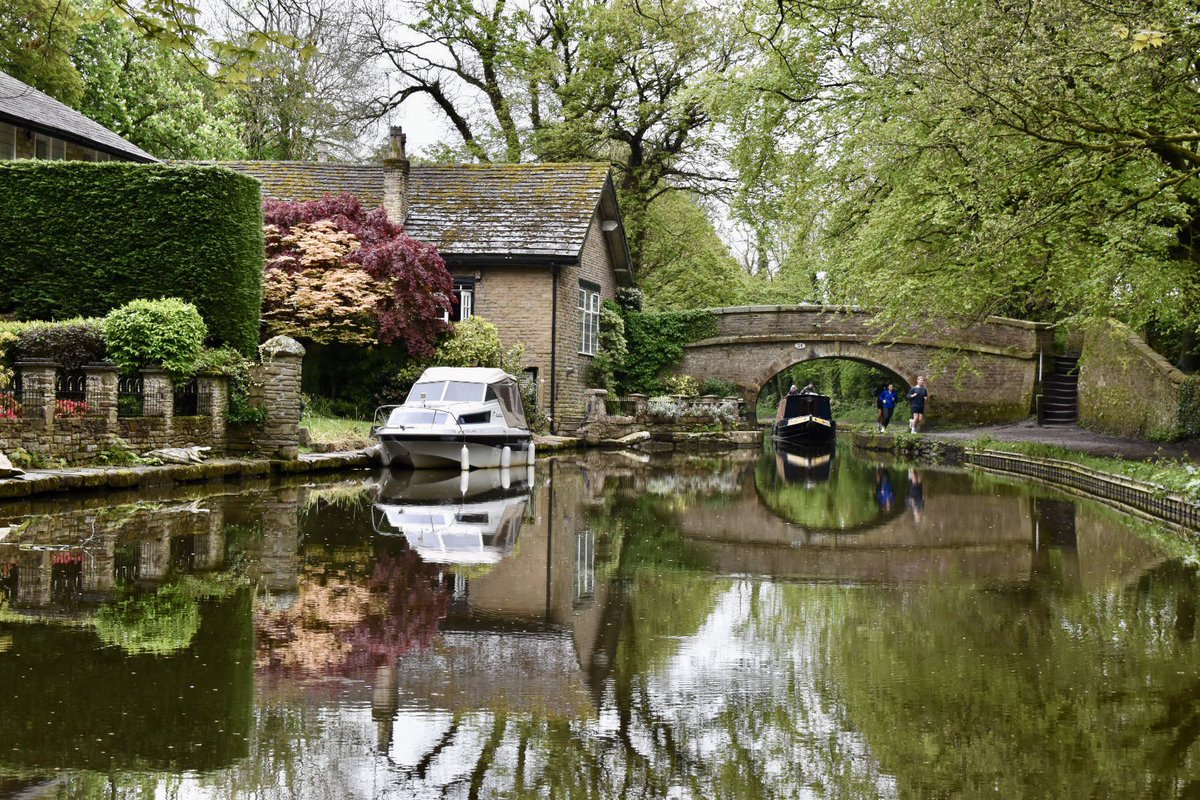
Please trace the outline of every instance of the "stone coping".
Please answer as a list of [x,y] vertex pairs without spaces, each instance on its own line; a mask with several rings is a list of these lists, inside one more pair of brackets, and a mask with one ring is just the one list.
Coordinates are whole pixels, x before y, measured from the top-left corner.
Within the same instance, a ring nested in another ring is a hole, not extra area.
[[83,467],[59,470],[30,470],[21,478],[0,480],[0,500],[74,491],[135,488],[248,477],[261,477],[276,474],[285,475],[373,467],[377,462],[362,450],[336,453],[303,455],[296,459],[288,460],[254,458],[240,459],[215,458],[194,464],[172,464],[157,466],[108,467]]
[[[806,312],[811,313],[853,313],[866,314],[875,313],[872,309],[856,306],[816,304],[805,303],[788,305],[762,305],[719,307],[706,309],[714,314],[725,315],[756,313]],[[983,322],[1019,328],[1027,330],[1047,330],[1055,327],[1050,323],[1036,322],[990,315],[984,318]]]
[[[1187,379],[1187,375],[1173,365],[1165,358],[1146,343],[1144,339],[1122,322],[1111,318],[1099,324],[1109,326],[1117,336],[1122,337],[1131,349],[1137,352],[1149,366],[1177,386],[1182,385]],[[1086,357],[1081,365],[1086,369]]]
[[939,342],[925,339],[903,336],[875,342],[858,334],[846,333],[822,333],[792,335],[762,334],[736,335],[713,337],[684,344],[685,348],[701,348],[728,345],[791,343],[800,341],[817,343],[834,342],[848,342],[884,348],[894,345],[910,345],[922,347],[931,347],[1032,360],[1037,358],[1038,353],[1014,347],[999,347],[981,344],[943,341]]

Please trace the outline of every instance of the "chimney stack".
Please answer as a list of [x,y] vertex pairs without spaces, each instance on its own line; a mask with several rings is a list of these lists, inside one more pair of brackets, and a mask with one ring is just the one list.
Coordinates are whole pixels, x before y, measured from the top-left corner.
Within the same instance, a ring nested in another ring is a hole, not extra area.
[[329,148],[327,144],[323,142],[317,144],[316,149],[318,163],[324,163],[328,161],[329,155]]
[[408,209],[408,180],[410,164],[406,156],[406,137],[400,126],[390,126],[388,154],[383,161],[384,173],[384,206],[392,222],[399,224],[404,224]]

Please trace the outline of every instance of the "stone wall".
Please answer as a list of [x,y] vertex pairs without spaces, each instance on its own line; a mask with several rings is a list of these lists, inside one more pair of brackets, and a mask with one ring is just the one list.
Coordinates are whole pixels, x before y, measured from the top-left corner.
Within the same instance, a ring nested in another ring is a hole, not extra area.
[[163,447],[208,446],[219,452],[225,449],[224,405],[227,397],[226,380],[223,376],[205,375],[197,378],[198,390],[211,404],[217,413],[190,417],[175,417],[173,413],[174,383],[161,369],[143,371],[143,416],[125,417],[118,415],[117,367],[108,364],[87,366],[86,395],[82,405],[68,404],[56,398],[55,385],[57,366],[51,362],[31,361],[17,365],[22,377],[21,416],[0,418],[0,452],[23,450],[33,455],[74,464],[96,461],[105,450],[132,450],[139,453]]
[[174,412],[175,385],[170,376],[162,370],[142,370],[141,415],[120,417],[117,369],[113,364],[88,366],[86,405],[73,407],[72,413],[55,396],[56,365],[48,362],[27,362],[17,365],[22,377],[21,416],[0,418],[0,451],[10,454],[19,449],[37,456],[76,464],[96,461],[105,450],[130,449],[139,454],[159,448],[207,446],[215,453],[251,453],[291,459],[298,455],[300,416],[300,378],[303,347],[288,337],[275,337],[260,348],[261,362],[251,368],[250,404],[263,409],[266,419],[262,425],[228,426],[228,379],[219,375],[202,375],[197,378],[197,416],[176,416]]
[[1160,439],[1173,438],[1189,431],[1189,420],[1184,395],[1189,385],[1189,378],[1152,349],[1133,331],[1114,319],[1093,326],[1085,333],[1078,384],[1079,419],[1081,425],[1113,434]]

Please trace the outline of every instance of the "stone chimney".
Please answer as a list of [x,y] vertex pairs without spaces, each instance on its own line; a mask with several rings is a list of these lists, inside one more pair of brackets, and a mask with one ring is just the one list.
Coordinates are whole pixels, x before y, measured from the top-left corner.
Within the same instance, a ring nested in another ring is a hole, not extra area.
[[328,144],[322,142],[317,144],[316,151],[317,159],[318,163],[324,163],[328,161],[329,157],[329,148]]
[[408,209],[408,181],[410,166],[405,149],[406,137],[400,126],[390,126],[389,154],[383,159],[384,175],[384,206],[392,222],[403,224],[406,218]]

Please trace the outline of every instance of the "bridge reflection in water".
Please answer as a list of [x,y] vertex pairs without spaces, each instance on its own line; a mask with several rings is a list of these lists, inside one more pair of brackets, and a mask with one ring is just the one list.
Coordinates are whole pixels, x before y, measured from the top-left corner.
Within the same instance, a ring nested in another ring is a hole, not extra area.
[[[1127,596],[1184,605],[1195,576],[1179,571],[1156,540],[1136,537],[1106,509],[1004,481],[951,471],[861,462],[841,455],[796,462],[770,454],[718,459],[679,458],[647,465],[620,454],[592,454],[540,463],[535,474],[475,473],[467,478],[398,473],[322,483],[192,487],[115,508],[96,500],[0,506],[0,684],[11,690],[0,729],[0,779],[33,793],[67,784],[76,797],[101,784],[121,796],[186,779],[193,796],[390,797],[556,793],[576,786],[583,796],[728,794],[757,780],[760,796],[794,796],[800,786],[839,786],[845,796],[889,796],[918,785],[877,723],[862,699],[917,684],[899,674],[910,661],[969,694],[958,667],[923,647],[919,626],[938,620],[937,645],[972,637],[978,625],[955,612],[994,602],[1016,616],[999,624],[1021,633],[979,680],[1012,674],[1015,650],[1072,661],[1074,640],[1018,620],[1107,618],[1111,624],[1143,612],[1110,599]],[[854,665],[864,658],[893,670],[880,679]],[[746,736],[758,737],[762,752],[739,749]],[[889,713],[920,707],[898,696]],[[950,725],[940,718],[906,720],[909,725]]]

